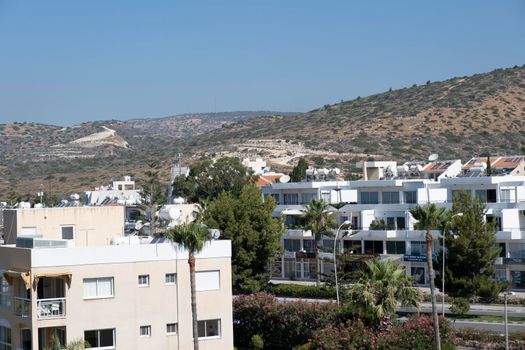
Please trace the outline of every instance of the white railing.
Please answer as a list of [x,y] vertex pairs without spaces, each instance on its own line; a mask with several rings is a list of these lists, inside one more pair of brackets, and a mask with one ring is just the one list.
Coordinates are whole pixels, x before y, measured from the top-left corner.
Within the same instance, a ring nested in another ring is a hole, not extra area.
[[23,317],[30,317],[31,315],[31,300],[26,298],[14,297],[14,311],[15,315]]
[[37,299],[37,319],[43,319],[62,318],[66,316],[66,298],[54,298],[50,299]]

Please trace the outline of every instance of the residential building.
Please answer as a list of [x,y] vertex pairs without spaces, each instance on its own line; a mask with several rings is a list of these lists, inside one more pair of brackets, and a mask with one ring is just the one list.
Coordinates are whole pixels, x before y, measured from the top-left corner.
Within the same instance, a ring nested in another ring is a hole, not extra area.
[[[496,278],[509,281],[512,289],[525,289],[525,176],[497,176],[453,177],[462,174],[456,160],[423,163],[414,174],[404,173],[393,164],[366,162],[365,170],[378,168],[366,175],[377,179],[339,182],[329,181],[290,183],[276,183],[263,188],[263,196],[273,196],[278,204],[273,216],[284,216],[287,229],[281,243],[285,252],[275,264],[272,272],[274,278],[305,280],[314,280],[317,273],[315,259],[315,241],[310,231],[302,229],[302,216],[310,200],[324,198],[330,205],[329,210],[333,211],[339,223],[349,220],[352,224],[352,233],[343,237],[337,249],[340,253],[371,254],[384,258],[399,260],[406,268],[407,274],[414,276],[417,284],[428,285],[425,250],[425,232],[414,229],[415,221],[408,210],[416,206],[431,203],[450,209],[456,191],[467,191],[485,201],[487,207],[486,220],[497,222],[496,243],[502,250],[500,257],[496,262],[497,268]],[[323,247],[327,250],[320,255],[327,258],[321,265],[321,274],[331,272],[333,268],[331,260],[333,247],[333,237],[323,237]],[[436,252],[440,251],[439,242],[440,232],[436,231],[432,233],[435,239],[434,246]],[[387,225],[383,229],[372,229],[381,219]],[[422,170],[431,168],[427,174]]]
[[[62,344],[81,339],[89,342],[93,349],[188,349],[192,347],[192,319],[188,252],[176,244],[157,240],[115,245],[68,247],[64,240],[42,240],[37,243],[34,238],[19,238],[16,245],[0,245],[0,349],[42,350],[49,345],[52,337],[56,337]],[[199,341],[201,349],[233,349],[231,271],[231,253],[230,240],[207,242],[202,252],[196,255],[196,279]]]
[[62,239],[67,241],[69,245],[77,246],[98,245],[108,245],[113,237],[124,235],[125,212],[125,206],[76,206],[72,207],[42,208],[3,209],[4,231],[5,244],[15,244],[18,236],[38,236],[44,239]]
[[84,193],[83,202],[88,205],[104,205],[111,202],[115,202],[121,205],[133,205],[142,204],[141,192],[136,188],[135,183],[130,176],[125,176],[123,180],[119,180],[113,181],[111,185],[97,187],[91,191],[87,191]]

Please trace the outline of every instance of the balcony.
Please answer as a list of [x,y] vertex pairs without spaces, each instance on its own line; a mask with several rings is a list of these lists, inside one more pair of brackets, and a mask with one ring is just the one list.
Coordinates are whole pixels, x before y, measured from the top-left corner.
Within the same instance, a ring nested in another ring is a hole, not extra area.
[[26,298],[16,297],[14,297],[14,312],[16,316],[25,317],[30,317],[31,315],[31,300]]
[[47,319],[64,318],[66,315],[66,298],[53,298],[49,299],[37,299],[37,318],[40,320]]

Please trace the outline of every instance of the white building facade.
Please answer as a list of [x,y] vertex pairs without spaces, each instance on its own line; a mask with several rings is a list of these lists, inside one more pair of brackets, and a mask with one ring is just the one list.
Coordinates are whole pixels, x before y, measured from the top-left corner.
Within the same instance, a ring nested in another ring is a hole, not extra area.
[[[451,209],[454,195],[458,191],[466,191],[485,200],[487,209],[486,220],[497,222],[496,244],[503,249],[496,262],[497,270],[495,278],[509,281],[512,289],[525,289],[525,176],[485,176],[481,177],[462,177],[430,179],[395,179],[342,182],[322,182],[276,183],[263,188],[263,196],[273,196],[278,204],[273,216],[284,216],[287,229],[282,240],[284,252],[272,269],[273,278],[303,280],[316,280],[315,242],[311,232],[301,229],[301,216],[312,199],[326,199],[341,224],[346,220],[352,221],[352,234],[342,238],[338,248],[341,253],[370,254],[400,261],[406,268],[407,274],[414,276],[416,284],[428,286],[426,262],[425,232],[413,229],[415,222],[408,210],[414,207],[431,203]],[[326,258],[321,265],[321,274],[333,272],[332,256],[333,246],[333,237],[324,237],[323,244]],[[380,230],[371,229],[372,222],[382,220],[387,225]],[[435,239],[434,248],[438,254],[441,249],[439,245],[440,231],[433,233]]]

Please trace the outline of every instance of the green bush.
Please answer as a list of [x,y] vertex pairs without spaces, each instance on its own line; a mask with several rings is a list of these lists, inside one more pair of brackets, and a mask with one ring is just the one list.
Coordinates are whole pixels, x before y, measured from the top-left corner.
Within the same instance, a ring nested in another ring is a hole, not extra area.
[[250,347],[253,335],[260,335],[265,347],[273,349],[288,349],[304,344],[312,335],[314,331],[324,328],[331,324],[338,324],[346,315],[333,303],[278,302],[273,296],[265,293],[258,293],[250,295],[242,295],[235,298],[233,304],[234,346],[243,347]]
[[297,285],[293,284],[268,284],[265,290],[268,293],[280,297],[308,298],[315,299],[334,299],[336,296],[336,292],[334,287],[324,285],[318,286]]
[[260,350],[264,348],[264,342],[261,336],[257,334],[255,335],[253,335],[251,339],[251,346],[252,346],[254,350]]

